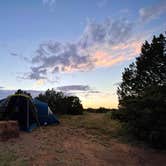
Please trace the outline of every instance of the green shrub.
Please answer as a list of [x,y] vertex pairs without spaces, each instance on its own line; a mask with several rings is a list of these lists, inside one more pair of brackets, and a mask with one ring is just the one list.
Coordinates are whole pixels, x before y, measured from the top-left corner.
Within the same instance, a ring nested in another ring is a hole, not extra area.
[[111,116],[113,119],[117,119],[128,124],[131,133],[135,136],[140,140],[142,140],[146,142],[154,147],[161,148],[166,148],[166,104],[165,91],[166,87],[151,89],[151,91],[155,91],[156,92],[152,94],[148,92],[148,95],[146,92],[141,98],[137,98],[126,100],[126,108],[120,109],[116,111],[113,111]]
[[39,94],[38,98],[37,96],[36,98],[44,102],[47,102],[50,108],[54,113],[59,114],[67,114],[76,115],[83,114],[83,108],[80,99],[76,96],[66,96],[61,92],[56,92],[54,89],[50,90],[49,89],[43,94]]

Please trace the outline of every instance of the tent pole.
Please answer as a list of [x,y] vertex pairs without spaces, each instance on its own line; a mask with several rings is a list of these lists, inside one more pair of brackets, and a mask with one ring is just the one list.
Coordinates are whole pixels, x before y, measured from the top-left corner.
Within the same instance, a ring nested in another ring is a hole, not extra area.
[[29,130],[29,100],[27,98],[27,127]]

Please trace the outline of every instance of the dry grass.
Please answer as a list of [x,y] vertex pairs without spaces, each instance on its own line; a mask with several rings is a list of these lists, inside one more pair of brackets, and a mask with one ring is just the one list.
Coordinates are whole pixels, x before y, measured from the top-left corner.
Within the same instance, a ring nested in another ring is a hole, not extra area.
[[63,122],[70,126],[74,128],[84,128],[90,134],[92,134],[102,140],[102,142],[104,141],[103,138],[108,139],[115,138],[125,142],[127,142],[131,139],[129,136],[127,132],[124,128],[122,123],[120,123],[116,120],[112,120],[111,117],[111,113],[100,113],[102,114],[96,113],[84,113],[84,115],[75,116],[71,116],[67,115],[66,116],[62,116],[62,122]]
[[126,134],[123,130],[122,125],[118,122],[110,119],[110,114],[102,114],[89,113],[79,116],[64,116],[60,117],[61,124],[57,126],[52,126],[42,127],[42,129],[38,128],[31,133],[21,132],[20,137],[16,139],[12,139],[6,142],[0,142],[0,166],[14,166],[12,165],[21,166],[29,166],[33,165],[42,166],[52,166],[56,165],[61,166],[94,166],[111,166],[109,165],[118,166],[126,166],[132,166],[143,165],[147,166],[152,165],[152,166],[159,165],[165,165],[166,161],[166,154],[150,149],[141,148],[136,146],[132,146],[121,142],[121,138],[125,139]]

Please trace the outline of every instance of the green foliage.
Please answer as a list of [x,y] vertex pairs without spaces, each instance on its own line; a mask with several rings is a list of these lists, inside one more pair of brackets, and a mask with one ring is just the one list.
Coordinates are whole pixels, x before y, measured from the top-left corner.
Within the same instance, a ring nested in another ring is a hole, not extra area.
[[42,101],[47,102],[52,111],[56,113],[63,114],[70,114],[75,115],[84,113],[83,112],[83,108],[81,103],[78,97],[74,96],[66,96],[61,92],[56,92],[54,89],[50,90],[48,89],[44,94],[40,93],[38,97],[36,97],[36,98]]
[[14,93],[17,94],[21,94],[26,95],[32,98],[31,94],[27,92],[20,89],[19,89]]
[[119,98],[119,110],[112,113],[112,118],[120,120],[127,123],[130,129],[131,133],[137,137],[138,139],[143,140],[147,142],[156,147],[166,148],[166,109],[165,111],[166,105],[166,38],[162,34],[158,37],[154,36],[151,45],[147,41],[142,45],[141,55],[137,58],[135,63],[133,63],[127,68],[126,68],[122,75],[122,82],[119,86],[117,91]]

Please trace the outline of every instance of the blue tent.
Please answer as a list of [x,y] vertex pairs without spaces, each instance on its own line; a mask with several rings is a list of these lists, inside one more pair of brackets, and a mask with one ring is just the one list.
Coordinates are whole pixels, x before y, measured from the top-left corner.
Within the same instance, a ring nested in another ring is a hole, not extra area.
[[0,112],[3,114],[2,119],[4,119],[17,120],[19,124],[21,130],[32,131],[35,127],[43,125],[59,124],[59,121],[55,115],[52,112],[49,107],[47,103],[41,101],[36,99],[32,99],[32,98],[26,95],[18,94],[10,96],[9,97],[0,101]]
[[35,105],[38,111],[38,120],[39,118],[40,125],[48,125],[50,124],[59,123],[58,119],[56,117],[52,112],[47,103],[43,102],[39,101],[41,100],[35,99],[34,98],[33,102]]

